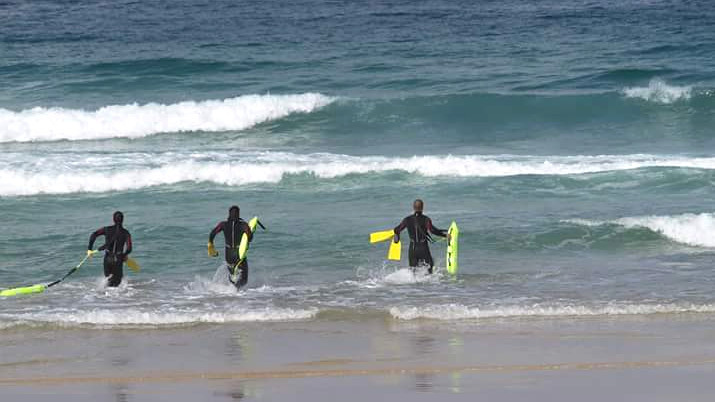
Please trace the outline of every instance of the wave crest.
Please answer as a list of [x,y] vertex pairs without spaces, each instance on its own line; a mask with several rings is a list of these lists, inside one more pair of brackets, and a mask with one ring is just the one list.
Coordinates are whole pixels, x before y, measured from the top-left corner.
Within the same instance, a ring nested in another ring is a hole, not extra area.
[[671,104],[678,101],[691,99],[692,94],[692,86],[679,86],[669,85],[660,79],[652,79],[647,87],[631,87],[623,89],[623,94],[628,98],[638,98],[650,102],[661,104]]
[[8,162],[0,164],[0,196],[11,196],[136,190],[149,187],[187,182],[209,182],[224,185],[241,185],[259,183],[278,183],[288,175],[308,174],[325,180],[355,174],[380,173],[398,171],[430,177],[500,177],[522,175],[574,175],[658,167],[708,169],[715,169],[715,158],[697,158],[644,155],[564,156],[486,156],[480,155],[391,157],[373,156],[355,156],[335,154],[299,154],[276,152],[236,154],[220,153],[200,154],[150,154],[140,153],[105,156],[85,155],[81,161],[74,156],[71,164],[66,163],[67,155],[45,155],[45,163],[38,165],[25,155],[6,155]]
[[613,224],[623,226],[627,228],[635,228],[639,227],[648,229],[658,233],[676,242],[693,246],[706,247],[715,247],[715,216],[711,213],[690,214],[685,214],[670,216],[657,216],[627,217],[613,220],[605,221],[578,219],[569,220],[566,222],[587,226],[598,226],[608,224]]
[[336,99],[317,93],[306,93],[291,95],[247,95],[221,100],[210,100],[198,102],[190,101],[167,105],[155,103],[105,106],[95,111],[38,107],[17,112],[4,109],[0,110],[0,142],[17,142],[71,140],[87,140],[113,138],[136,138],[160,133],[202,131],[218,131],[243,130],[264,122],[285,117],[294,113],[308,113],[327,105]]

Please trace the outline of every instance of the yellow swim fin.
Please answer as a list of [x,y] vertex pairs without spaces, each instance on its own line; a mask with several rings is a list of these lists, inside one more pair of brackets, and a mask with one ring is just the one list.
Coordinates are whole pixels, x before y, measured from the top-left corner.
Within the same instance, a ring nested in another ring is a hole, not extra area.
[[214,244],[211,242],[209,242],[207,248],[207,252],[209,257],[216,257],[220,254],[215,250]]
[[378,232],[374,232],[370,234],[370,243],[374,243],[381,242],[393,239],[394,235],[394,230],[390,229],[391,230],[387,230]]
[[126,258],[127,267],[136,273],[137,272],[140,270],[140,267],[138,263],[133,258],[129,257]]
[[401,241],[396,243],[394,241],[390,242],[390,246],[388,252],[388,257],[387,255],[388,260],[392,260],[399,261],[401,258]]

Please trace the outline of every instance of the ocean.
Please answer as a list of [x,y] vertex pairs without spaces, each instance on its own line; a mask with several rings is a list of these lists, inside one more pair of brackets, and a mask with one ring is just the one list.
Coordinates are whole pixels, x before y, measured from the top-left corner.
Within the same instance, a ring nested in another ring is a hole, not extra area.
[[[385,320],[397,323],[429,320],[438,326],[474,321],[713,313],[715,276],[715,135],[715,9],[708,1],[445,1],[150,1],[60,1],[0,2],[0,234],[0,288],[50,282],[62,276],[83,258],[90,232],[110,223],[113,211],[123,210],[141,272],[128,274],[119,289],[105,287],[99,257],[44,294],[0,299],[0,332],[39,328],[66,331],[77,329],[154,329],[239,323]],[[456,221],[461,228],[459,276],[445,274],[445,242],[432,244],[438,273],[411,272],[406,262],[385,262],[387,244],[370,245],[368,233],[394,227],[409,213],[414,198],[425,199],[426,212],[440,229]],[[207,234],[238,203],[245,219],[258,215],[269,230],[257,232],[250,251],[248,285],[238,292],[228,283],[221,260],[206,257]]]

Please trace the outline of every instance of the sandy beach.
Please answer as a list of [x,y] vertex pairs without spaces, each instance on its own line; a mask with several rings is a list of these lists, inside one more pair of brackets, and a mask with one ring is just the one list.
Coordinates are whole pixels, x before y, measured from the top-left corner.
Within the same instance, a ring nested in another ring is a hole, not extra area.
[[466,322],[403,321],[373,317],[348,321],[319,318],[311,321],[261,324],[195,326],[164,329],[94,329],[21,328],[5,331],[0,336],[3,353],[0,362],[0,395],[3,400],[102,400],[135,401],[170,398],[176,401],[217,400],[360,400],[391,397],[407,400],[472,400],[479,398],[506,400],[624,400],[649,401],[710,400],[710,378],[715,367],[715,317],[707,315],[658,315],[642,317],[571,319],[491,320]]

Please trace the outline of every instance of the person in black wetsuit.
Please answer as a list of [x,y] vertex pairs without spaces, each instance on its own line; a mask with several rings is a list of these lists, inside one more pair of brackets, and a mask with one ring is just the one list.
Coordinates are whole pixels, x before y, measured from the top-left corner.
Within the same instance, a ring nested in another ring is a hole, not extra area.
[[414,268],[420,265],[429,265],[428,272],[432,274],[434,263],[429,248],[428,241],[433,241],[429,233],[442,237],[448,237],[447,231],[436,228],[433,224],[431,219],[423,214],[424,204],[422,200],[418,199],[413,202],[414,213],[403,220],[394,230],[395,235],[393,241],[396,243],[400,241],[400,234],[406,227],[410,236],[409,255],[409,265]]
[[123,227],[123,213],[117,210],[113,215],[113,219],[114,225],[100,228],[90,235],[88,247],[88,254],[93,249],[96,238],[102,235],[105,237],[105,244],[98,249],[105,252],[104,261],[104,274],[108,282],[108,286],[113,287],[119,286],[123,277],[123,266],[124,262],[132,250],[132,242],[130,233]]
[[229,210],[229,215],[227,220],[218,223],[214,229],[210,232],[208,246],[208,252],[210,256],[218,256],[218,252],[215,250],[213,242],[216,235],[220,232],[224,232],[225,248],[225,259],[229,273],[229,280],[238,288],[246,284],[248,277],[248,264],[245,258],[238,266],[239,272],[239,276],[236,282],[231,281],[231,272],[239,261],[238,248],[243,234],[246,233],[250,244],[253,236],[248,223],[240,218],[240,211],[239,207],[234,205]]

